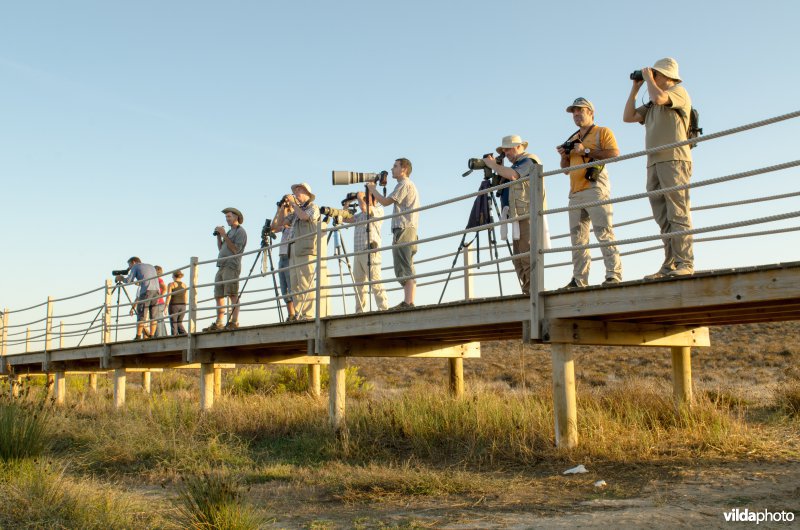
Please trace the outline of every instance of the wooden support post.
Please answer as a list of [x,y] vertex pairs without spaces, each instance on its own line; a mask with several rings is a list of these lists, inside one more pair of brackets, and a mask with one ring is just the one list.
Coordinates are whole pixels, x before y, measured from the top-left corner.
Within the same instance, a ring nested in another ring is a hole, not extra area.
[[97,391],[97,374],[95,373],[91,373],[88,377],[88,381],[89,387],[91,391],[96,393]]
[[573,347],[567,344],[555,344],[551,344],[551,351],[553,375],[553,400],[554,406],[556,446],[562,448],[572,448],[577,446],[578,442],[576,392],[574,370]]
[[473,298],[474,289],[473,284],[472,270],[469,268],[471,264],[470,247],[466,245],[463,250],[464,277],[464,299],[469,300]]
[[691,347],[671,346],[673,378],[673,399],[677,405],[686,404],[691,404],[692,400],[691,356]]
[[142,373],[142,388],[145,393],[150,394],[151,392],[151,379],[152,379],[150,371],[146,371]]
[[222,391],[222,369],[216,366],[214,368],[214,399],[221,397]]
[[461,397],[464,393],[463,358],[449,358],[449,389],[451,394],[455,397]]
[[125,403],[126,381],[126,370],[123,368],[118,368],[114,370],[114,403],[116,408],[122,408]]
[[202,363],[200,373],[200,403],[202,411],[208,411],[213,407],[214,397],[214,369],[212,363]]
[[347,357],[343,356],[331,356],[329,368],[330,377],[329,382],[329,412],[330,424],[338,436],[344,432],[346,427],[345,422],[346,375]]
[[309,392],[314,398],[319,398],[321,394],[321,369],[320,365],[316,364],[316,365],[307,365],[309,380]]
[[66,375],[64,371],[55,371],[54,388],[54,395],[55,403],[61,405],[65,403],[66,391]]
[[47,373],[46,378],[47,395],[49,399],[54,396],[55,378],[53,373]]

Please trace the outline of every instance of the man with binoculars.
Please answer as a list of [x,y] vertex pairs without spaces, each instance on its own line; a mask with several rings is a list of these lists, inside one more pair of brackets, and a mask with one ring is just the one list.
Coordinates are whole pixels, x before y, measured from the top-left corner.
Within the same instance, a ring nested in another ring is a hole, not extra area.
[[[594,122],[594,106],[589,100],[579,97],[565,111],[572,114],[573,122],[580,128],[563,143],[556,148],[561,157],[560,166],[563,168],[585,164],[592,161],[616,157],[620,153],[613,133],[609,128],[596,126]],[[586,245],[589,241],[589,223],[593,226],[597,241],[602,243],[615,241],[612,218],[612,208],[610,204],[596,206],[591,206],[569,211],[569,221],[571,241],[572,246]],[[607,171],[604,165],[597,165],[588,168],[569,171],[570,185],[569,206],[610,199],[610,185]],[[565,288],[587,287],[591,260],[589,249],[577,249],[572,251],[573,277]],[[621,264],[617,246],[600,247],[606,269],[604,285],[619,283],[622,277]]]
[[[639,123],[645,125],[645,145],[647,149],[687,140],[692,106],[690,97],[682,86],[677,63],[673,58],[664,58],[657,61],[652,68],[644,68],[631,74],[632,87],[624,109],[623,121],[627,123]],[[690,183],[692,169],[692,158],[689,145],[663,150],[647,155],[647,179],[646,188],[648,192]],[[684,189],[649,198],[654,218],[659,225],[661,234],[686,231],[692,229],[689,190]],[[663,239],[665,258],[661,267],[656,273],[646,276],[645,279],[690,275],[694,273],[693,241],[691,235],[680,235]],[[650,101],[645,105],[635,108],[635,102],[639,89],[646,82]]]

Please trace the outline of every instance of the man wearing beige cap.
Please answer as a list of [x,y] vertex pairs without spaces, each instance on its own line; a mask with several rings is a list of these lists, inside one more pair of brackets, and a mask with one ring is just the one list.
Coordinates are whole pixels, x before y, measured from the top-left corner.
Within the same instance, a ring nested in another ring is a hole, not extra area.
[[[304,182],[291,186],[292,194],[286,195],[284,199],[292,209],[291,243],[289,248],[290,262],[290,285],[294,307],[294,318],[290,317],[287,321],[298,321],[314,319],[316,311],[315,305],[316,301],[315,287],[316,255],[323,250],[317,247],[317,226],[321,222],[319,207],[313,202],[315,197],[309,184]],[[321,273],[321,280],[325,280],[326,272]]]
[[[664,58],[656,62],[652,68],[642,68],[642,79],[635,79],[624,110],[623,120],[628,123],[645,124],[645,144],[647,149],[686,140],[690,122],[691,100],[681,81],[677,62],[671,58]],[[653,191],[689,183],[692,170],[692,160],[689,144],[681,147],[663,150],[647,155],[647,191]],[[690,230],[692,226],[691,222],[689,189],[649,197],[654,218],[659,225],[661,234]],[[694,271],[694,260],[691,235],[680,235],[664,239],[665,260],[659,270],[644,279],[691,275]],[[635,101],[641,85],[646,82],[651,102],[636,108]]]
[[[499,164],[491,154],[483,159],[487,166],[506,181],[517,181],[515,185],[509,186],[508,215],[512,220],[516,217],[529,215],[530,191],[529,178],[536,164],[542,164],[536,155],[527,152],[528,142],[523,140],[516,134],[503,137],[501,146],[497,147],[497,152],[504,155],[513,164],[509,167]],[[514,223],[517,228],[513,232],[513,243],[512,248],[515,255],[530,252],[530,221],[526,220]],[[530,277],[531,263],[530,256],[516,258],[512,260],[518,277],[520,281],[523,294],[528,295],[530,290]]]
[[[217,263],[218,271],[215,277],[214,294],[217,306],[217,317],[215,322],[203,331],[209,331],[232,330],[238,328],[239,302],[238,290],[239,286],[238,280],[241,270],[241,254],[244,250],[247,240],[246,231],[240,226],[243,222],[243,215],[238,209],[230,207],[221,211],[225,214],[226,223],[231,228],[226,232],[223,226],[216,226],[213,232],[217,239],[218,250],[219,250]],[[225,302],[226,296],[232,308],[228,322],[224,322],[226,313]]]
[[[618,156],[619,151],[614,134],[609,128],[597,126],[594,121],[594,106],[589,100],[579,97],[566,109],[579,129],[562,144],[556,148],[561,157],[560,164],[562,168],[581,165],[597,160],[601,160]],[[569,211],[569,223],[572,246],[580,246],[589,244],[589,226],[591,222],[598,243],[607,243],[615,241],[612,218],[612,208],[610,204],[596,206],[591,206]],[[569,207],[610,199],[610,186],[608,173],[604,165],[597,165],[589,168],[569,171],[570,184]],[[588,249],[572,250],[573,276],[566,288],[584,287],[588,285],[591,257]],[[606,268],[604,285],[619,283],[622,277],[620,257],[616,245],[600,247]]]

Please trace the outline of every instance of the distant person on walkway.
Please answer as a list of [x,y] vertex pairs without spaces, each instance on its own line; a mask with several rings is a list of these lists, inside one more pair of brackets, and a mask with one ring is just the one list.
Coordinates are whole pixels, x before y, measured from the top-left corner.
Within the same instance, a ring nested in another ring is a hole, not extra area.
[[[398,158],[391,169],[392,177],[398,181],[392,192],[387,197],[377,191],[375,182],[369,182],[365,185],[377,202],[384,206],[394,205],[393,213],[401,215],[392,218],[391,225],[393,236],[393,245],[416,242],[418,238],[419,212],[408,212],[420,207],[420,203],[417,188],[410,178],[413,166],[407,158]],[[395,277],[401,278],[415,275],[413,258],[417,251],[417,244],[412,244],[392,249]],[[404,293],[404,300],[392,309],[406,309],[414,307],[416,279],[412,278],[398,280],[403,287]]]
[[[156,311],[157,323],[156,337],[163,337],[167,336],[166,323],[165,325],[166,311],[165,297],[160,297],[157,301]],[[163,273],[163,268],[158,265],[154,267],[158,275],[159,291],[161,295],[167,294],[167,288],[166,284],[161,276]]]
[[[652,68],[642,68],[642,80],[634,80],[623,114],[623,122],[645,124],[645,145],[647,149],[686,140],[690,122],[691,102],[689,95],[681,83],[677,62],[671,58],[665,58],[657,61]],[[692,159],[689,145],[648,154],[646,191],[653,191],[689,183],[692,171]],[[661,234],[688,230],[692,228],[690,209],[690,195],[687,189],[649,197],[654,218],[659,225]],[[667,276],[681,276],[694,274],[693,240],[691,235],[682,235],[664,239],[665,260],[659,270],[644,279],[655,279]],[[646,105],[635,108],[636,97],[641,85],[646,82],[650,100]]]
[[[240,309],[238,305],[239,301],[238,291],[241,268],[241,256],[236,256],[243,252],[247,242],[247,234],[241,225],[243,221],[243,215],[238,209],[229,207],[221,211],[225,214],[226,223],[231,228],[226,232],[224,226],[217,226],[214,230],[217,240],[217,245],[219,250],[217,263],[218,271],[215,277],[214,295],[216,299],[217,309],[217,318],[215,323],[203,330],[206,331],[233,330],[239,327],[238,318]],[[226,297],[232,307],[229,320],[225,323],[226,310],[225,305]]]
[[[136,314],[137,318],[137,324],[135,340],[139,340],[155,336],[157,323],[156,319],[157,301],[160,294],[156,270],[152,265],[142,263],[140,258],[134,256],[128,259],[129,272],[127,277],[119,275],[115,278],[117,282],[128,283],[136,282],[139,286],[136,299],[131,310],[131,315]],[[149,320],[149,331],[145,329]]]
[[[381,252],[372,252],[368,254],[359,254],[354,257],[353,272],[355,284],[370,281],[381,282]],[[364,251],[368,249],[376,249],[381,247],[381,230],[383,221],[379,220],[354,227],[354,252]],[[359,313],[367,311],[369,300],[369,291],[373,293],[378,310],[388,310],[388,300],[382,283],[376,283],[372,285],[361,285],[356,287],[356,301],[355,312]],[[360,211],[353,216],[343,221],[353,223],[384,216],[384,211],[381,205],[376,203],[374,194],[367,195],[363,192],[358,192],[357,195]],[[367,210],[367,200],[370,201],[368,217]]]
[[[556,148],[561,157],[561,168],[580,165],[594,161],[619,156],[619,151],[614,134],[609,128],[596,125],[594,121],[594,105],[585,98],[577,98],[566,110],[572,117],[579,130],[574,133],[562,144]],[[612,205],[592,206],[569,211],[569,221],[571,241],[572,246],[588,245],[589,241],[589,226],[592,225],[597,241],[603,243],[615,241],[612,217]],[[569,172],[570,183],[569,206],[607,200],[610,196],[610,183],[605,164]],[[572,250],[573,276],[566,288],[584,287],[588,285],[591,258],[589,249]],[[606,270],[604,285],[618,284],[622,278],[622,268],[617,246],[605,246],[601,248]]]
[[182,271],[178,270],[172,274],[173,281],[167,285],[167,295],[166,300],[170,322],[172,335],[186,335],[186,331],[183,325],[183,320],[186,314],[187,296],[188,291],[186,285],[182,280],[184,275]]
[[[517,183],[509,187],[509,209],[508,214],[510,219],[517,217],[530,215],[530,187],[529,178],[536,164],[542,164],[536,155],[527,152],[528,142],[523,140],[517,134],[503,137],[501,145],[496,150],[499,154],[503,154],[513,164],[509,167],[499,164],[491,154],[483,159],[487,166],[506,181],[513,181]],[[515,255],[530,252],[530,220],[514,222],[512,249]],[[531,257],[526,256],[512,259],[524,295],[528,295],[530,291]]]
[[[317,247],[317,227],[321,220],[319,207],[314,202],[315,197],[309,184],[305,183],[291,185],[292,194],[286,195],[284,199],[292,210],[291,243],[289,247],[290,265],[292,266],[289,283],[291,288],[292,300],[294,307],[294,318],[290,317],[288,321],[298,321],[314,319],[316,311],[316,295],[315,291],[316,257],[318,252],[325,252]],[[323,268],[321,280],[324,285],[325,273]]]
[[274,217],[271,223],[271,230],[276,233],[280,232],[281,236],[279,245],[278,276],[281,294],[284,298],[287,310],[289,320],[294,320],[295,311],[293,302],[291,296],[291,280],[290,282],[291,271],[282,269],[288,269],[290,262],[289,248],[292,231],[291,227],[294,220],[294,216],[289,201],[282,200]]

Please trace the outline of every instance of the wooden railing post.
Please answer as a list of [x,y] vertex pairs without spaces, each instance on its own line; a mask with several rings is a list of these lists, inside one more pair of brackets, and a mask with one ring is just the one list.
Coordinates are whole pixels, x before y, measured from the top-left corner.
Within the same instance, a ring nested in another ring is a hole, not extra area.
[[530,234],[530,325],[528,340],[535,340],[541,338],[542,304],[541,292],[544,285],[543,255],[541,253],[544,235],[544,217],[539,215],[544,209],[544,191],[542,174],[543,170],[542,165],[534,163],[534,168],[530,175],[530,191],[529,212]]
[[6,363],[6,358],[8,346],[8,332],[9,312],[9,308],[4,308],[0,325],[2,325],[2,332],[0,332],[0,361],[2,364],[2,372],[10,372]]
[[472,272],[470,268],[471,263],[470,248],[468,245],[463,247],[463,261],[465,269],[464,270],[464,299],[469,300],[473,298],[473,283]]
[[63,321],[60,321],[59,326],[59,349],[63,349],[64,347],[64,325]]
[[317,249],[315,271],[316,269],[315,300],[315,336],[314,353],[321,354],[322,331],[321,326],[321,309],[320,298],[322,282],[322,276],[324,273],[321,266],[322,262],[322,224],[321,220],[317,225],[316,238]]
[[192,363],[194,358],[194,347],[196,339],[197,319],[197,293],[199,261],[199,257],[191,257],[190,261],[189,279],[188,316],[187,343],[186,359],[184,360],[188,363]]
[[111,313],[112,315],[111,307],[113,303],[113,298],[112,296],[114,287],[110,279],[107,279],[105,283],[105,297],[103,317],[103,323],[102,344],[111,344]]
[[[44,360],[42,366],[43,371],[50,372],[51,358],[52,315],[53,309],[52,297],[48,295],[46,306],[45,332],[44,351]],[[26,343],[26,352],[29,351]]]
[[30,327],[27,327],[26,330],[25,349],[25,353],[29,353],[30,351],[30,338],[31,336]]

